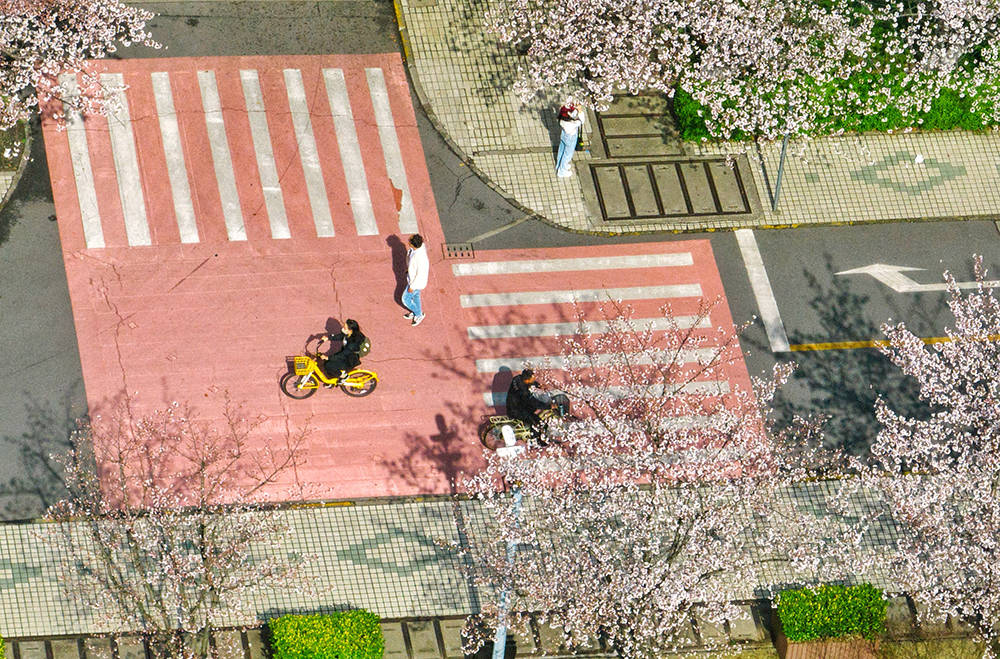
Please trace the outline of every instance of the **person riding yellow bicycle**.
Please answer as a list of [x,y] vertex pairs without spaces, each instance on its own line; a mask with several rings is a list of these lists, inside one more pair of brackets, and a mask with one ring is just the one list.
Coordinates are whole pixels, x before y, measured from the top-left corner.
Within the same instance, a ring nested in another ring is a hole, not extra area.
[[341,379],[347,376],[348,371],[360,365],[360,357],[368,340],[362,332],[356,320],[347,318],[341,331],[332,335],[326,334],[319,337],[320,343],[317,350],[321,349],[324,342],[330,342],[331,346],[325,355],[319,354],[322,369],[327,377]]
[[[378,383],[378,375],[372,371],[359,368],[361,358],[370,353],[371,341],[361,332],[357,322],[352,319],[347,319],[342,331],[332,335],[326,334],[310,338],[306,343],[305,354],[287,356],[288,371],[282,376],[279,385],[284,394],[295,399],[304,399],[310,397],[321,387],[331,388],[338,387],[346,394],[353,397],[367,396],[374,391]],[[317,338],[321,341],[314,352],[308,348],[309,343]],[[332,344],[325,356],[318,351],[327,341]]]

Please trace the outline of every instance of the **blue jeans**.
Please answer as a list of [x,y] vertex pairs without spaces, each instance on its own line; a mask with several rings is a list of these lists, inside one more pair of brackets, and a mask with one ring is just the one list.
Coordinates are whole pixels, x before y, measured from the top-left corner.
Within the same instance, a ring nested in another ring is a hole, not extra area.
[[571,174],[570,164],[574,154],[578,138],[578,132],[572,134],[562,131],[561,136],[557,159],[557,174],[567,176]]
[[420,294],[421,290],[414,290],[412,291],[406,290],[402,293],[401,300],[403,305],[413,313],[416,317],[423,316]]

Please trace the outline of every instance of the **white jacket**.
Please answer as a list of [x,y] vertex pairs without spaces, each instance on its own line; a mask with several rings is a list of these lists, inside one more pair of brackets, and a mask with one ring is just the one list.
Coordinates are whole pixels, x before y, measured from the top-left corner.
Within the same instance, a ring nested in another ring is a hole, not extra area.
[[426,248],[426,243],[418,248],[409,248],[407,259],[408,265],[407,270],[408,288],[411,290],[423,290],[427,285],[429,270],[429,259]]

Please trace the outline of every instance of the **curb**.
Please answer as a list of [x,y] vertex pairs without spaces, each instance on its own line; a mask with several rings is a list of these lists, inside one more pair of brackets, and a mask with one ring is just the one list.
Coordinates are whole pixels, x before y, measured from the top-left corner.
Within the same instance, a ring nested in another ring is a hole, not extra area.
[[634,230],[623,231],[573,228],[559,224],[530,209],[497,185],[494,181],[475,165],[467,154],[450,136],[434,112],[412,64],[414,59],[408,31],[401,7],[402,0],[392,0],[401,42],[406,73],[421,109],[434,128],[459,160],[488,187],[530,219],[537,220],[565,233],[596,237],[616,237],[693,234],[729,232],[739,229],[771,230],[825,227],[955,221],[996,221],[1000,231],[1000,214],[949,216],[928,216],[866,220],[827,220],[815,222],[776,222],[727,227],[715,227],[693,226],[689,228]]
[[33,139],[30,131],[28,121],[22,122],[25,139],[24,148],[21,155],[20,161],[8,188],[0,200],[0,211],[4,208],[12,196],[29,162]]
[[[414,60],[408,32],[400,4],[401,0],[392,0],[401,42],[406,73],[421,109],[434,128],[459,160],[488,187],[530,219],[537,220],[554,228],[567,232],[588,234],[591,232],[571,229],[558,224],[530,209],[511,196],[476,166],[464,151],[450,136],[432,109],[421,84],[414,69],[410,64]],[[596,232],[592,235],[609,235],[602,232]]]

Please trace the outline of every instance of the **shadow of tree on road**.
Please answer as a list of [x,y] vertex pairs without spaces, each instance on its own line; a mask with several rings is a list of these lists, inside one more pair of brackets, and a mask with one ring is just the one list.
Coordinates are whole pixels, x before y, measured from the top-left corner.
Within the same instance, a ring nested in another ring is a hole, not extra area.
[[71,447],[71,434],[78,428],[79,411],[74,403],[81,397],[75,387],[68,389],[57,402],[39,402],[28,399],[25,405],[28,430],[18,436],[5,436],[0,439],[0,452],[14,463],[7,466],[16,474],[0,484],[0,513],[6,520],[34,518],[41,516],[47,508],[66,496],[60,463],[52,459],[66,454]]
[[[880,395],[895,409],[906,415],[921,416],[929,411],[919,399],[917,386],[875,348],[855,348],[802,351],[780,355],[779,361],[791,360],[799,364],[793,378],[776,396],[774,407],[777,420],[785,424],[796,414],[820,413],[826,416],[826,443],[859,456],[866,455],[879,427],[874,415],[875,401]],[[790,344],[797,345],[837,341],[867,341],[885,339],[879,326],[889,318],[872,319],[869,315],[870,296],[855,292],[847,278],[834,276],[832,258],[827,253],[825,266],[831,275],[822,278],[809,271],[804,272],[810,296],[809,305],[823,329],[817,332],[791,332],[788,338]],[[914,300],[902,306],[889,300],[890,313],[896,318],[918,319],[925,324],[941,323],[936,309],[928,309]],[[765,351],[767,346],[754,346]]]

